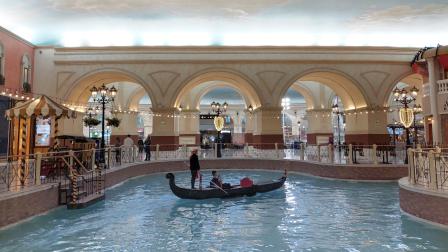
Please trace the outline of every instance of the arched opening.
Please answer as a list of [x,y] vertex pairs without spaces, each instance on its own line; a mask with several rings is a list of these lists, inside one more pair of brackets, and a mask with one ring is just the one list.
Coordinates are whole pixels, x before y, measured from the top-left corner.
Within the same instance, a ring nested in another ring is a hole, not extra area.
[[216,87],[203,94],[200,99],[200,119],[199,123],[200,135],[200,141],[204,148],[209,148],[211,144],[216,143],[218,133],[216,129],[213,121],[215,113],[212,111],[211,104],[214,103],[224,104],[225,103],[229,104],[223,115],[224,119],[224,126],[221,132],[221,142],[237,145],[242,145],[245,143],[244,138],[244,134],[246,119],[246,115],[244,111],[246,107],[246,103],[241,94],[232,88],[224,87]]
[[[429,107],[429,104],[424,104],[424,97],[429,95],[429,90],[425,90],[423,86],[423,76],[419,74],[410,74],[399,81],[390,91],[390,93],[387,98],[386,105],[389,109],[387,117],[387,126],[391,141],[391,144],[405,146],[408,137],[411,144],[425,143],[427,139],[432,139],[431,121],[426,120],[422,109],[425,105]],[[414,100],[405,105],[413,109],[414,119],[413,123],[409,128],[408,136],[407,137],[406,129],[400,121],[400,117],[399,113],[400,109],[404,107],[404,104],[396,100],[394,96],[394,90],[404,90],[409,93],[413,86],[419,90]],[[431,134],[431,137],[426,136]]]
[[[343,143],[345,140],[345,130],[356,127],[356,125],[350,125],[346,124],[346,111],[354,111],[367,108],[368,103],[357,83],[349,78],[345,74],[333,71],[321,71],[320,70],[307,72],[294,79],[291,86],[287,89],[283,91],[283,99],[290,90],[295,90],[303,96],[306,103],[306,111],[302,112],[303,114],[301,122],[301,131],[306,131],[306,138],[301,136],[300,141],[306,141],[311,144],[325,144],[339,142]],[[286,140],[285,143],[290,143]]]
[[[224,141],[235,144],[241,145],[246,142],[250,142],[253,130],[252,111],[261,105],[260,99],[252,86],[246,79],[235,73],[223,72],[208,72],[197,76],[186,83],[184,87],[180,90],[174,102],[174,107],[180,108],[179,133],[179,143],[191,144],[192,143],[201,144],[214,143],[213,130],[212,123],[214,116],[210,106],[213,101],[221,103],[227,102],[229,106],[225,118]],[[227,133],[231,137],[225,137]]]
[[31,92],[31,77],[32,75],[31,70],[32,68],[30,60],[27,54],[22,57],[21,74],[22,74],[21,77],[22,88],[24,92],[29,93],[27,92]]
[[[115,118],[121,121],[118,126],[105,126],[105,136],[106,144],[110,144],[115,145],[123,143],[123,139],[129,134],[136,145],[139,138],[140,140],[147,135],[152,133],[152,104],[151,95],[147,93],[143,85],[130,76],[118,72],[103,72],[90,75],[78,81],[67,96],[67,100],[73,101],[77,104],[83,104],[85,113],[83,117],[75,123],[64,123],[64,129],[66,132],[78,134],[77,132],[82,132],[78,135],[83,135],[87,137],[96,138],[100,137],[102,133],[102,127],[101,123],[94,125],[86,125],[86,118],[95,118],[100,122],[109,120]],[[113,101],[107,102],[105,106],[104,119],[102,116],[102,108],[101,104],[93,99],[91,92],[92,87],[99,87],[104,84],[108,88],[114,87],[118,92]],[[77,130],[78,127],[83,130]]]

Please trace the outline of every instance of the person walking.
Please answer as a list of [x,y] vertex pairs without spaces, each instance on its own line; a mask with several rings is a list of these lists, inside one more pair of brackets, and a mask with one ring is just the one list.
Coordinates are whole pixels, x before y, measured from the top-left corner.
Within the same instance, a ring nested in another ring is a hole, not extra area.
[[146,153],[145,161],[150,161],[151,157],[151,151],[150,147],[151,143],[151,137],[152,136],[148,135],[144,142],[145,153]]
[[197,153],[198,151],[199,150],[195,149],[190,153],[192,153],[190,157],[190,162],[191,180],[191,188],[194,189],[195,187],[194,188],[196,178],[198,177],[200,181],[199,182],[199,187],[201,188],[201,176],[199,172],[200,168],[200,166],[198,157]]
[[137,141],[138,151],[138,156],[139,160],[142,160],[143,158],[144,146],[144,142],[142,138],[139,138],[138,143]]

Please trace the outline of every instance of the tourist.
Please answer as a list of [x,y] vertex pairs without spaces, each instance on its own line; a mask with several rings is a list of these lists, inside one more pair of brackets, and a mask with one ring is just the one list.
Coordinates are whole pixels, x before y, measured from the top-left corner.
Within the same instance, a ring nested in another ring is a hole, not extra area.
[[115,146],[115,157],[116,163],[121,163],[121,145],[120,138],[118,137],[116,137]]
[[201,186],[201,179],[199,169],[200,171],[200,166],[198,157],[197,153],[198,151],[199,150],[195,149],[190,153],[192,153],[190,157],[190,161],[191,179],[191,188],[194,189],[195,187],[194,188],[196,178],[199,177],[200,181],[200,188]]
[[138,149],[139,159],[141,160],[143,158],[144,146],[144,142],[142,138],[139,138],[138,142],[137,143]]
[[145,153],[146,153],[145,161],[150,161],[151,157],[151,151],[150,147],[151,143],[151,137],[152,136],[148,135],[144,142]]
[[222,180],[220,176],[217,172],[218,171],[212,171],[212,178],[210,182],[210,187],[215,188],[222,188]]

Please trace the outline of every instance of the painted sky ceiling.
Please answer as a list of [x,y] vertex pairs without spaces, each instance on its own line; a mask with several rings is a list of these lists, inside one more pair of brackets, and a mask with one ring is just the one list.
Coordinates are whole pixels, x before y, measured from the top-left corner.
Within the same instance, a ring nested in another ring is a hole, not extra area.
[[0,25],[37,45],[82,46],[167,45],[330,45],[369,46],[413,46],[418,47],[448,44],[448,14],[448,0],[312,0],[168,0],[19,0],[0,0],[1,11],[0,18]]

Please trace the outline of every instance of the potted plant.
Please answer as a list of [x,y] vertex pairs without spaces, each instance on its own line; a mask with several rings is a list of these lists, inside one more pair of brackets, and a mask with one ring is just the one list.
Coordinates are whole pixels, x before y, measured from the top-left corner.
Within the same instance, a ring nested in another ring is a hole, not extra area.
[[107,126],[115,127],[119,127],[121,120],[115,117],[111,117],[113,118],[106,118]]
[[85,126],[89,127],[93,127],[99,125],[100,123],[101,122],[97,119],[92,117],[87,117],[83,119]]

